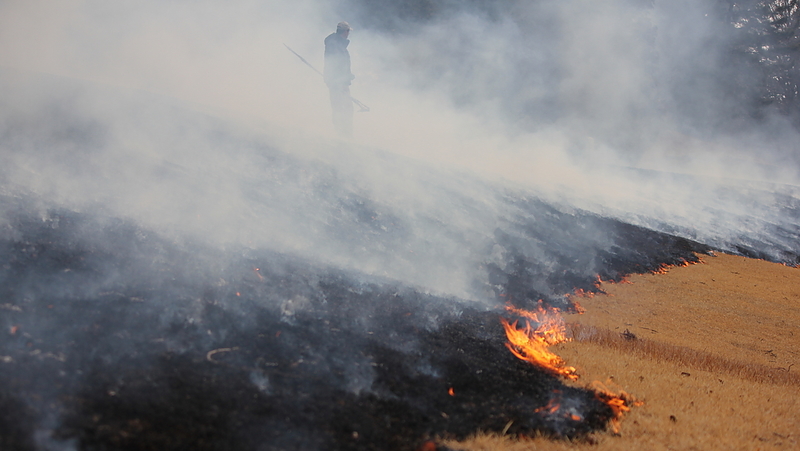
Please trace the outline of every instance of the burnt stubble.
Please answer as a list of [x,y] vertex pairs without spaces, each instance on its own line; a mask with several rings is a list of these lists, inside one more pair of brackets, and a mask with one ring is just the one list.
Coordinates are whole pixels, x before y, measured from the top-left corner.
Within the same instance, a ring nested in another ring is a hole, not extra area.
[[[527,256],[512,232],[498,232],[506,249],[521,248],[511,256],[513,264],[491,266],[490,305],[434,294],[401,282],[331,267],[269,250],[243,249],[234,253],[167,239],[125,220],[53,208],[45,216],[31,214],[19,200],[5,199],[7,210],[15,212],[2,237],[3,316],[6,329],[0,336],[3,358],[1,401],[5,412],[19,412],[0,418],[0,435],[7,449],[40,449],[44,443],[72,443],[80,450],[414,449],[434,437],[464,438],[477,431],[576,438],[606,427],[613,413],[591,390],[567,386],[557,378],[514,357],[505,347],[506,338],[499,322],[506,300],[534,306],[537,300],[570,308],[567,299],[553,295],[577,280],[590,285],[592,278],[579,279],[567,269],[547,275],[539,264]],[[703,246],[618,223],[619,240],[630,240],[632,233],[657,244],[654,252],[602,250],[620,257],[599,260],[612,273],[664,261],[664,257],[691,259]],[[563,215],[552,209],[545,225],[601,220],[585,213]],[[551,293],[535,291],[534,286],[550,287]],[[541,203],[526,207],[529,211],[546,206]]]

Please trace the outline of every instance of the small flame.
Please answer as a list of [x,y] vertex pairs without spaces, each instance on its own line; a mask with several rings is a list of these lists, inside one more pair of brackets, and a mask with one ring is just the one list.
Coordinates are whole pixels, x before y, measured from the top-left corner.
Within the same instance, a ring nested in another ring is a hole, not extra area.
[[451,386],[448,390],[448,394],[451,396],[455,396],[454,388],[452,387]]
[[[565,323],[557,308],[544,309],[540,300],[536,311],[523,310],[510,305],[506,305],[506,310],[524,319],[526,323],[524,328],[518,327],[519,320],[512,322],[505,318],[500,318],[508,339],[507,348],[518,358],[533,364],[554,374],[570,380],[577,380],[578,376],[575,368],[569,366],[558,356],[547,349],[551,345],[572,340],[567,336]],[[619,434],[620,422],[624,414],[630,411],[632,406],[638,406],[644,404],[622,390],[617,394],[600,382],[596,381],[588,386],[595,394],[596,399],[608,405],[613,413],[609,421],[614,434]],[[536,414],[556,415],[576,421],[582,421],[583,417],[572,411],[563,412],[560,400],[556,395],[546,406],[535,409]],[[535,328],[531,324],[538,324]]]
[[593,284],[598,291],[605,293],[601,289],[602,285],[607,284],[633,284],[628,275],[624,275],[618,280],[611,279],[605,280],[602,279],[601,275],[597,274],[595,277],[595,281]]
[[577,298],[594,298],[594,293],[590,291],[588,292],[581,289],[576,289],[574,293],[570,293],[566,294],[566,298],[569,300],[572,306],[569,313],[582,314],[586,312],[586,311],[578,301]]
[[581,288],[576,288],[572,294],[568,294],[567,296],[571,298],[572,297],[573,297],[590,298],[588,299],[594,298],[595,294],[593,291],[588,291]]
[[662,264],[656,269],[651,272],[654,274],[664,274],[668,273],[671,268],[676,267],[687,267],[692,264],[700,263],[704,263],[701,258],[698,262],[692,262],[685,260],[679,262],[674,264],[665,264],[667,263]]
[[666,274],[668,273],[671,266],[666,264],[662,264],[657,268],[652,271],[653,274]]
[[[565,323],[557,308],[545,309],[540,303],[536,312],[516,308],[509,305],[506,309],[526,319],[526,324],[524,328],[518,328],[518,320],[511,323],[506,318],[500,318],[509,342],[505,344],[511,352],[518,358],[538,366],[554,374],[573,380],[578,378],[575,368],[567,366],[561,358],[547,349],[548,346],[571,340],[566,335]],[[538,323],[537,328],[532,326],[531,322]]]
[[595,392],[595,398],[606,404],[612,409],[613,415],[610,421],[614,434],[619,434],[619,428],[621,419],[623,415],[631,410],[631,406],[640,406],[645,403],[636,399],[624,391],[620,390],[619,393],[615,393],[599,381],[594,381],[589,387]]

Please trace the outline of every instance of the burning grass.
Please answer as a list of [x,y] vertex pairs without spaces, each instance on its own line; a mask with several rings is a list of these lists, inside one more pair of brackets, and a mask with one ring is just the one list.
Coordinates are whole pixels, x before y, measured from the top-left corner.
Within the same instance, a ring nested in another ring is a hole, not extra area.
[[501,323],[508,339],[506,346],[515,357],[528,362],[549,372],[554,375],[559,376],[572,380],[578,380],[575,368],[567,366],[565,362],[557,355],[546,348],[550,346],[568,340],[565,323],[558,309],[554,308],[547,310],[540,303],[536,312],[518,309],[510,305],[507,306],[507,310],[523,317],[525,324],[521,329],[518,325],[519,319],[513,322],[501,317]]
[[[505,307],[508,312],[521,317],[525,322],[525,327],[518,327],[519,319],[512,322],[505,318],[500,319],[508,340],[506,346],[515,357],[531,364],[555,376],[574,381],[580,379],[575,367],[567,366],[564,360],[547,348],[556,344],[572,341],[572,337],[568,334],[566,324],[559,308],[545,307],[540,300],[535,311],[531,311],[517,308],[510,304]],[[611,411],[609,422],[614,433],[618,433],[620,421],[624,414],[630,411],[631,406],[641,405],[641,401],[621,390],[612,390],[595,380],[587,388],[591,390],[596,400],[606,405]],[[563,406],[559,397],[553,397],[546,406],[536,409],[535,413],[558,416],[575,421],[583,421],[582,416]]]
[[632,276],[629,284],[601,284],[602,294],[580,300],[587,313],[569,316],[568,328],[575,340],[554,345],[551,350],[576,368],[583,381],[602,380],[614,390],[623,388],[645,404],[626,413],[618,435],[607,433],[593,434],[580,441],[553,441],[543,437],[521,438],[510,435],[480,434],[464,442],[445,442],[452,449],[475,450],[533,450],[702,449],[706,450],[749,449],[793,449],[800,446],[800,398],[797,394],[800,383],[800,357],[797,345],[800,340],[800,269],[727,255],[706,258],[706,264],[672,269],[665,273]]
[[[496,237],[504,250],[486,269],[497,298],[522,308],[501,314],[510,321],[504,329],[495,310],[469,307],[463,300],[424,292],[407,283],[347,270],[266,249],[231,251],[204,247],[201,243],[172,242],[126,220],[112,221],[70,211],[54,211],[46,220],[21,208],[2,239],[3,317],[0,410],[14,413],[0,417],[0,449],[35,450],[34,436],[96,450],[145,449],[262,449],[265,443],[275,449],[414,449],[434,436],[463,440],[477,430],[524,437],[540,434],[572,440],[616,425],[632,400],[619,391],[587,387],[592,378],[571,382],[573,369],[563,374],[520,359],[555,346],[566,338],[564,318],[554,308],[570,306],[557,295],[572,287],[593,288],[587,270],[611,279],[634,270],[657,269],[661,263],[695,260],[703,245],[591,215],[562,214],[545,204],[527,200],[513,206],[524,213]],[[586,260],[565,259],[559,271],[541,264],[542,255],[558,255],[568,244]],[[547,245],[543,254],[526,246],[532,239]],[[594,231],[581,238],[587,230],[607,230],[609,237],[598,241]],[[508,345],[509,331],[520,340]],[[357,215],[375,212],[369,207]],[[548,230],[564,231],[552,237]]]

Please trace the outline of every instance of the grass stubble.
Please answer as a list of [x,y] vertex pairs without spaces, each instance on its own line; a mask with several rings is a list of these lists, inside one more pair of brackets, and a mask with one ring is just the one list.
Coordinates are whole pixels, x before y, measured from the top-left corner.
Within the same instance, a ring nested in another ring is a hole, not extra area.
[[580,315],[565,315],[574,341],[552,346],[552,350],[577,369],[581,377],[575,384],[586,385],[599,380],[612,389],[623,390],[644,403],[628,412],[623,419],[619,434],[605,431],[580,440],[556,440],[546,437],[518,437],[479,433],[462,442],[443,440],[443,444],[453,449],[469,451],[576,450],[779,450],[800,449],[800,269],[737,256],[718,254],[714,256],[702,256],[703,264],[672,268],[664,274],[633,275],[624,283],[601,283],[602,294],[577,299],[587,312]]

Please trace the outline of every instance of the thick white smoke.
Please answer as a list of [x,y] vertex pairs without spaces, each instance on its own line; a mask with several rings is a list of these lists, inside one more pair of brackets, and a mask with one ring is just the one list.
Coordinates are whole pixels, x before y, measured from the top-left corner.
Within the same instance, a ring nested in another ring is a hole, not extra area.
[[[2,143],[7,182],[76,209],[99,205],[157,228],[207,237],[213,242],[268,246],[300,253],[462,295],[479,258],[462,244],[471,240],[479,247],[496,229],[492,195],[453,173],[465,172],[493,182],[526,189],[538,196],[719,244],[749,236],[775,244],[766,225],[788,222],[780,208],[798,196],[788,187],[764,186],[764,181],[797,184],[796,168],[784,160],[797,135],[777,117],[764,129],[737,135],[710,134],[686,121],[684,97],[707,91],[690,106],[712,122],[725,111],[707,76],[708,89],[681,89],[697,73],[728,75],[719,57],[729,33],[710,15],[712,2],[615,1],[511,2],[492,13],[464,8],[425,21],[409,21],[398,31],[359,21],[370,16],[353,2],[336,4],[319,1],[68,1],[0,1],[0,64],[3,68],[3,123],[7,136],[22,136]],[[358,239],[331,240],[326,231],[333,218],[319,211],[324,199],[313,199],[325,182],[320,174],[292,175],[290,186],[260,149],[277,149],[297,159],[334,167],[336,181],[403,216],[412,229],[403,243],[376,250]],[[338,141],[332,130],[327,90],[320,77],[284,48],[285,43],[322,69],[322,41],[340,19],[352,21],[353,95],[371,107],[370,113],[356,113],[354,142]],[[473,201],[475,210],[454,201],[450,191]],[[442,236],[440,223],[458,231],[459,237]],[[239,137],[239,141],[215,140],[215,133]],[[779,199],[767,195],[777,189],[786,196]],[[188,117],[187,109],[209,115]],[[87,144],[91,151],[64,142]]]

